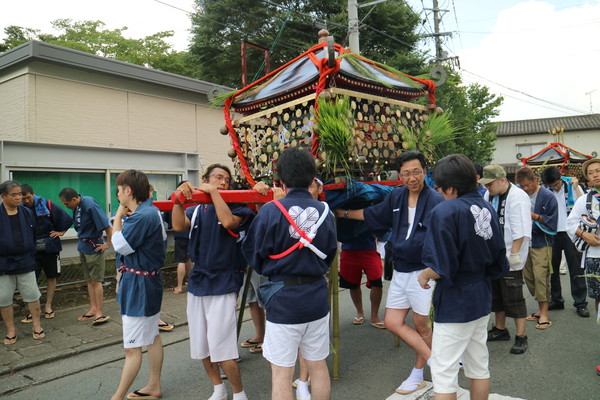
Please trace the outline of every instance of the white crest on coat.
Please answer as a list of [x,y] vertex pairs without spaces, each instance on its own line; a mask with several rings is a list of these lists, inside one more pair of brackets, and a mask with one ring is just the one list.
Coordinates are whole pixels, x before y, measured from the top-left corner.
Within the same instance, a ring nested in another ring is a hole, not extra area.
[[[318,210],[313,207],[308,207],[304,209],[298,206],[292,206],[288,211],[289,214],[299,228],[309,234],[319,219],[320,216]],[[291,224],[289,227],[289,232],[291,237],[296,239],[300,239],[300,236]]]
[[490,212],[487,208],[481,208],[476,205],[471,205],[470,210],[475,220],[474,228],[477,235],[482,237],[486,240],[490,239],[493,235],[492,231],[491,222],[492,216]]

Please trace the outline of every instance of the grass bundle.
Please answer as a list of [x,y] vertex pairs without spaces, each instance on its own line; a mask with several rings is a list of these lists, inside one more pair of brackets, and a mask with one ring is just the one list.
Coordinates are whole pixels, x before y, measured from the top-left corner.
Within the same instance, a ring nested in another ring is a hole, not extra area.
[[333,98],[326,96],[319,96],[318,100],[318,117],[317,124],[315,128],[319,136],[320,144],[320,149],[326,153],[325,160],[323,164],[324,175],[330,177],[334,177],[340,173],[350,176],[350,166],[349,161],[352,156],[354,140],[354,132],[355,122],[350,103],[350,101],[345,97],[338,96]]
[[439,114],[435,113],[428,116],[421,129],[411,128],[404,128],[403,139],[402,146],[404,150],[418,150],[424,154],[428,161],[432,162],[437,159],[436,148],[443,143],[451,141],[455,139],[459,136],[459,129],[453,126],[449,117],[447,114]]

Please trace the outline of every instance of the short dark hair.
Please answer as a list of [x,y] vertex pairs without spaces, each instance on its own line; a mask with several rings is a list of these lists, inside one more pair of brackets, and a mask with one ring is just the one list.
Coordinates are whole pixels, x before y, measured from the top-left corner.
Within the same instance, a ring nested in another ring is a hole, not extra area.
[[444,190],[452,187],[456,189],[459,196],[466,193],[476,191],[478,187],[475,168],[471,160],[462,154],[451,154],[438,161],[433,171],[433,178],[436,185]]
[[476,172],[476,174],[480,176],[481,177],[483,177],[483,168],[484,168],[482,164],[475,162],[473,164],[475,168]]
[[[231,172],[228,166],[216,163],[208,166],[205,172],[202,176],[204,180],[208,181],[209,177],[213,170],[217,168],[225,170],[229,175],[230,179],[231,177]],[[185,182],[186,181],[182,181],[181,183]]]
[[551,166],[546,168],[542,171],[541,176],[542,181],[545,185],[549,185],[561,179],[561,174],[558,168],[556,167]]
[[146,175],[142,171],[133,169],[128,170],[124,171],[117,176],[116,182],[117,186],[128,187],[132,190],[132,196],[136,201],[143,202],[149,198],[149,191],[150,185]]
[[28,193],[34,194],[33,188],[28,184],[22,184],[21,187],[21,191],[23,195],[30,194]]
[[13,189],[15,187],[21,187],[21,184],[16,181],[8,180],[0,184],[0,194],[4,195],[8,195],[9,191]]
[[78,196],[79,196],[78,192],[73,189],[73,188],[68,187],[62,189],[59,194],[59,198],[63,198],[68,201],[70,201],[74,198]]
[[425,156],[420,152],[413,150],[403,152],[397,159],[396,162],[396,167],[399,172],[403,164],[409,161],[415,160],[419,160],[420,163],[423,169],[426,169],[426,163]]
[[317,170],[314,158],[307,150],[295,147],[291,147],[284,150],[278,159],[276,166],[281,181],[289,188],[308,188],[317,174]]
[[515,182],[519,182],[524,179],[529,180],[533,180],[537,179],[532,169],[528,167],[520,167],[522,168],[518,169],[515,175]]

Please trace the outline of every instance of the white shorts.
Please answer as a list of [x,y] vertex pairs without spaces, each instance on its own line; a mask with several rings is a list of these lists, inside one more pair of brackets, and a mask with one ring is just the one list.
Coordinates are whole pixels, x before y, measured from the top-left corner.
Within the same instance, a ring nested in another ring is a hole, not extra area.
[[384,242],[378,241],[377,244],[377,250],[380,255],[381,260],[382,259],[385,259],[386,252],[385,251],[385,244],[388,242]]
[[239,357],[237,341],[236,297],[236,293],[212,296],[195,296],[188,292],[187,301],[187,313],[190,343],[190,353],[192,359],[204,359],[210,356],[212,362],[217,362],[236,359]]
[[134,317],[122,315],[122,324],[124,348],[137,348],[153,344],[155,339],[159,334],[158,322],[160,318],[160,313],[155,314],[155,315],[147,317]]
[[330,317],[329,312],[325,317],[308,323],[296,324],[278,324],[267,321],[264,342],[262,346],[263,350],[263,356],[272,364],[283,367],[294,367],[297,357],[298,349],[302,350],[302,355],[306,360],[313,361],[318,361],[326,359],[329,354],[329,319]]
[[405,272],[399,272],[394,270],[387,297],[386,308],[397,309],[412,309],[414,313],[426,316],[430,314],[431,301],[433,292],[435,285],[435,281],[429,280],[430,289],[423,289],[419,284],[417,278],[421,271]]
[[466,323],[434,323],[433,333],[431,371],[435,393],[456,393],[459,388],[458,382],[459,358],[463,358],[465,376],[472,379],[486,379],[490,377],[488,366],[489,356],[487,345],[487,326],[489,319],[489,314],[474,321]]

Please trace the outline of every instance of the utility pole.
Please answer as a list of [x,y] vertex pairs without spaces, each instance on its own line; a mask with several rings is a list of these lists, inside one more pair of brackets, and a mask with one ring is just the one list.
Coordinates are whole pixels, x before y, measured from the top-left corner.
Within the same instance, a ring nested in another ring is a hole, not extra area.
[[358,8],[360,8],[388,1],[389,0],[376,0],[366,3],[359,5],[357,0],[348,0],[348,31],[349,43],[351,51],[357,54],[361,53],[360,52],[359,39],[359,29]]
[[359,43],[359,30],[358,9],[358,5],[357,0],[348,0],[348,23],[349,39],[349,43],[351,51],[357,54],[361,53],[360,52]]
[[440,32],[441,13],[448,12],[448,10],[440,10],[438,4],[438,0],[433,0],[433,9],[425,9],[433,12],[434,26],[434,33],[429,35],[425,35],[425,37],[433,37],[435,41],[435,46],[436,62],[439,66],[443,61],[448,60],[447,53],[442,50],[442,37],[446,36],[450,36],[453,34],[450,32]]
[[588,96],[589,96],[590,110],[590,114],[593,114],[593,110],[592,93],[599,89],[595,89],[586,93],[584,94]]

